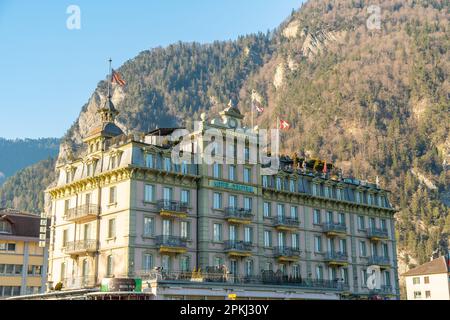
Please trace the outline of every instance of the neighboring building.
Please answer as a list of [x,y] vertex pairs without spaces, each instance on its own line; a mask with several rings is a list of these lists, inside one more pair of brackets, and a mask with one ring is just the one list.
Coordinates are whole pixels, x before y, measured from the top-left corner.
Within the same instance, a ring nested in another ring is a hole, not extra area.
[[[84,140],[85,148],[57,164],[58,182],[46,191],[51,197],[51,229],[49,279],[51,287],[61,282],[64,289],[97,287],[104,277],[141,277],[158,298],[191,297],[195,291],[197,297],[223,297],[232,290],[240,290],[247,297],[338,299],[342,297],[365,298],[375,294],[390,298],[399,298],[396,250],[394,234],[394,210],[388,202],[386,191],[373,184],[337,177],[310,169],[298,169],[289,157],[280,158],[281,170],[274,176],[261,176],[261,165],[225,164],[174,164],[170,159],[174,144],[168,141],[173,129],[158,129],[147,134],[126,135],[113,123],[117,111],[108,98],[101,108],[102,124],[90,132]],[[243,117],[237,108],[230,106],[220,113],[220,117],[208,122],[203,115],[198,129],[190,135],[193,143],[188,145],[196,156],[202,156],[209,142],[202,135],[205,129],[233,130],[237,140],[257,138],[255,130],[242,130],[241,122]],[[382,284],[374,291],[366,287],[367,269],[369,265],[380,265],[382,272]],[[234,152],[233,161],[238,156],[248,158],[249,149],[238,151],[234,145],[230,145]],[[192,270],[201,273],[192,280]],[[162,267],[163,272],[155,272],[154,267]],[[226,274],[218,280],[217,272]]]
[[37,215],[25,213],[10,209],[0,209],[0,299],[13,296],[29,294],[42,293],[46,291],[48,254],[46,247],[39,247],[40,235],[40,223],[41,217]]
[[448,259],[443,256],[414,268],[403,274],[406,283],[407,297],[408,300],[450,300],[450,265]]

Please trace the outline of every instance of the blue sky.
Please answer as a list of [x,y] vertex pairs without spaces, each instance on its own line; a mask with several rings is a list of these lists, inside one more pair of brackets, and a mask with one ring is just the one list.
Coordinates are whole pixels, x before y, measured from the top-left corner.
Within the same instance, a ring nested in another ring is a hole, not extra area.
[[[21,0],[0,0],[0,137],[15,138],[61,137],[75,120],[100,80],[104,79],[108,71],[107,60],[110,56],[113,60],[113,66],[118,67],[125,61],[134,57],[141,51],[159,46],[164,46],[177,41],[194,41],[205,43],[220,40],[234,39],[241,35],[275,28],[295,9],[300,7],[302,0],[154,0],[148,1],[62,0],[29,1]],[[81,30],[69,30],[65,24],[70,15],[65,12],[69,5],[78,5],[81,11]]]

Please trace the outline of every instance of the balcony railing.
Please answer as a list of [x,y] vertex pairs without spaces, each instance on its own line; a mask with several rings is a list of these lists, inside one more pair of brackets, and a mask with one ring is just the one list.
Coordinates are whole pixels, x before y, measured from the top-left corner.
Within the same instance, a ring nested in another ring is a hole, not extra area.
[[215,272],[211,273],[205,272],[198,272],[186,271],[182,272],[176,271],[164,271],[160,272],[151,270],[153,271],[142,271],[137,274],[144,280],[163,281],[168,281],[180,283],[190,283],[194,282],[207,283],[222,283],[242,285],[258,284],[259,285],[266,285],[270,287],[277,286],[283,286],[305,288],[314,290],[345,291],[349,291],[349,285],[337,280],[322,280],[307,278],[303,278],[297,275],[287,275],[272,271],[264,270],[258,275],[237,275],[226,272]]
[[368,228],[367,231],[367,236],[371,239],[376,240],[383,239],[387,239],[388,237],[388,231],[387,229],[377,228]]
[[156,237],[156,245],[160,247],[160,252],[173,253],[183,253],[187,251],[187,239],[183,237],[172,236],[168,235],[160,235]]
[[97,249],[97,241],[95,240],[77,240],[79,241],[67,242],[63,250],[66,254],[75,255],[75,254],[90,253],[95,252]]
[[326,261],[330,264],[340,265],[344,265],[348,263],[348,257],[347,253],[343,252],[327,252],[325,256],[325,261]]
[[386,256],[371,256],[370,258],[369,256],[368,264],[371,265],[388,266],[392,263],[390,263],[390,258]]
[[250,209],[238,208],[232,207],[228,207],[226,208],[225,209],[225,218],[229,220],[228,221],[233,222],[250,223],[253,218],[253,214],[252,214]]
[[76,277],[66,278],[62,281],[63,285],[62,289],[64,290],[69,289],[81,289],[92,288],[96,286],[96,280],[95,276],[82,276],[80,277]]
[[240,241],[228,240],[224,242],[224,250],[229,253],[228,254],[236,256],[247,256],[251,255],[252,246],[251,242]]
[[294,247],[278,246],[280,247],[275,247],[274,254],[274,256],[280,260],[287,261],[295,261],[299,259],[300,253],[300,249],[295,247]]
[[369,290],[370,292],[370,294],[389,294],[393,293],[393,289],[391,285],[382,285],[381,284],[380,289],[373,289]]
[[84,205],[78,206],[74,208],[68,209],[64,216],[64,220],[69,221],[74,221],[87,220],[92,218],[93,219],[97,217],[100,211],[100,207],[99,205],[91,204],[86,204]]
[[324,224],[323,225],[323,231],[328,234],[330,235],[339,234],[345,234],[347,230],[346,225],[344,224],[338,223],[328,222]]
[[298,219],[298,218],[287,217],[283,216],[276,216],[274,220],[274,226],[278,229],[282,230],[285,229],[289,230],[298,228],[300,223]]
[[183,217],[187,215],[188,213],[188,204],[185,202],[169,200],[166,200],[162,199],[157,202],[158,211],[160,211],[161,216],[178,216]]

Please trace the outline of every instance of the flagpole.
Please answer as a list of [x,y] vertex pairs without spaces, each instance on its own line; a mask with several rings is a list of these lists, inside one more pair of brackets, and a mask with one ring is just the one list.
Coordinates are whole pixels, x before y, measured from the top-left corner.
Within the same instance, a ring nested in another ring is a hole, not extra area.
[[107,61],[109,61],[109,75],[108,79],[109,77],[108,84],[108,98],[111,98],[111,91],[112,75],[112,60],[111,58]]

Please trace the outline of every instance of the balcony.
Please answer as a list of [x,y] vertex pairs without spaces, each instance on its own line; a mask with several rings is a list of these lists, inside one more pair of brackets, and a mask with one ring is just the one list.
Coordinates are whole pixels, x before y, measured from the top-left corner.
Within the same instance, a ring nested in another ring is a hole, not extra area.
[[377,265],[381,267],[390,267],[391,264],[390,259],[389,257],[385,256],[371,256],[370,258],[369,256],[368,264],[371,265]]
[[64,216],[64,220],[74,222],[84,222],[96,219],[97,218],[100,211],[100,206],[92,204],[86,204],[84,205],[78,206],[74,208],[68,209]]
[[367,230],[367,234],[368,238],[374,241],[379,241],[384,239],[388,239],[388,233],[387,229],[377,228],[368,228]]
[[323,225],[323,230],[327,235],[328,236],[336,236],[345,235],[347,231],[346,226],[345,224],[329,222],[328,222],[324,224]]
[[248,224],[252,222],[253,216],[250,209],[238,208],[232,207],[229,207],[225,208],[225,218],[228,222],[232,223],[241,224]]
[[63,247],[63,252],[72,256],[85,255],[92,254],[96,252],[97,250],[97,241],[95,240],[77,240],[79,241],[67,242],[66,244],[64,248]]
[[393,289],[391,285],[381,285],[379,289],[373,289],[369,290],[370,294],[373,295],[381,295],[379,294],[386,295],[393,294]]
[[348,264],[348,258],[347,253],[339,252],[327,252],[324,259],[329,265],[338,266],[344,266]]
[[159,212],[162,217],[179,218],[186,218],[188,214],[188,207],[187,203],[179,201],[165,200],[159,200],[157,203],[157,207]]
[[227,240],[229,241],[225,241],[225,252],[227,252],[229,256],[242,257],[247,257],[252,255],[251,251],[252,249],[252,243],[243,241],[237,241]]
[[299,228],[299,220],[296,218],[287,217],[281,216],[276,216],[274,220],[274,225],[277,230],[284,231],[294,231]]
[[181,253],[185,253],[187,250],[187,239],[185,238],[175,236],[165,235],[161,235],[156,237],[156,245],[159,246],[160,253],[172,253],[176,254]]
[[282,246],[275,248],[274,255],[280,262],[291,262],[298,261],[298,260],[300,256],[300,250],[297,248]]
[[65,278],[62,282],[63,286],[63,290],[85,289],[92,288],[96,287],[96,280],[95,276],[80,276],[82,277],[77,277]]

